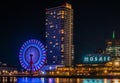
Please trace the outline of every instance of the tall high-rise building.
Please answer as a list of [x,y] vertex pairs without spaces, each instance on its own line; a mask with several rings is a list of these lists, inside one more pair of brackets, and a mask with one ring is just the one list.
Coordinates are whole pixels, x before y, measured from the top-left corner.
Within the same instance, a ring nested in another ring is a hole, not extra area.
[[106,53],[111,55],[113,58],[117,58],[120,57],[120,39],[116,39],[115,36],[115,32],[113,32],[112,37],[112,39],[111,40],[107,40],[107,42]]
[[55,7],[47,9],[46,10],[46,25],[45,23],[46,27],[46,41],[47,57],[47,64],[50,65],[64,65],[70,67],[68,66],[72,66],[73,60],[73,10],[71,5],[67,3],[64,4],[60,6]]
[[114,57],[118,57],[119,56],[120,58],[120,40],[116,40],[118,39],[114,40],[108,40],[107,43],[106,53],[109,54],[114,58]]

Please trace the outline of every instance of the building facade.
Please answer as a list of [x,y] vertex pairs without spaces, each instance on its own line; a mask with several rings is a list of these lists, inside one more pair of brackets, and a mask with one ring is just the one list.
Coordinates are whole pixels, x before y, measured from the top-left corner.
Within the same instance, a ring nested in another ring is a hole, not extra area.
[[114,60],[117,61],[115,60],[120,61],[120,39],[116,39],[115,36],[115,32],[113,30],[112,39],[111,40],[107,40],[106,46],[107,44],[106,50],[106,54],[110,54],[112,58],[113,62]]
[[46,27],[46,41],[47,57],[47,64],[50,65],[59,65],[72,66],[73,60],[73,52],[74,54],[73,49],[73,10],[71,5],[67,3],[66,3],[62,5],[57,7],[46,9],[46,25],[45,23]]
[[120,57],[120,40],[108,40],[107,42],[106,53],[111,55],[113,57]]

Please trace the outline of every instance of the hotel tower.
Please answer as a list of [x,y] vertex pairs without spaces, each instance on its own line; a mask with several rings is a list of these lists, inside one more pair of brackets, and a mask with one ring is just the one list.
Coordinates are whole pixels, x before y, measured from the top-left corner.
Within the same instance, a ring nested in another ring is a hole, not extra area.
[[63,65],[67,67],[69,67],[73,65],[73,57],[74,59],[73,55],[74,51],[72,50],[74,50],[73,43],[73,10],[71,5],[67,3],[64,4],[60,6],[55,7],[47,9],[46,10],[46,23],[45,21],[46,29],[46,41],[47,57],[47,65]]

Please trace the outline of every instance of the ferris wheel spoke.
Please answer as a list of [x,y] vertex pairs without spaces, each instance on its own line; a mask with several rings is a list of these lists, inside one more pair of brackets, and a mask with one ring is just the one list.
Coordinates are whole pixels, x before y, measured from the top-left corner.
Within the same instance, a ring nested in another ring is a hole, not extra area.
[[[43,45],[40,41],[33,39],[26,41],[22,46],[19,53],[19,59],[22,67],[27,70],[30,71],[31,71],[31,68],[33,71],[40,70],[41,67],[45,64],[46,60],[46,51]],[[30,56],[31,55],[33,56]]]

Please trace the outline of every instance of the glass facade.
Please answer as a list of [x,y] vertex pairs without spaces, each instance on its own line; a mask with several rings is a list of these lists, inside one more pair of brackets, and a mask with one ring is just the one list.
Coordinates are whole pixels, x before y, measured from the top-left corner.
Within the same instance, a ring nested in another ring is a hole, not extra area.
[[47,57],[47,64],[50,65],[61,65],[70,66],[72,65],[73,45],[73,10],[70,4],[66,3],[65,4],[57,7],[46,9],[46,41]]

